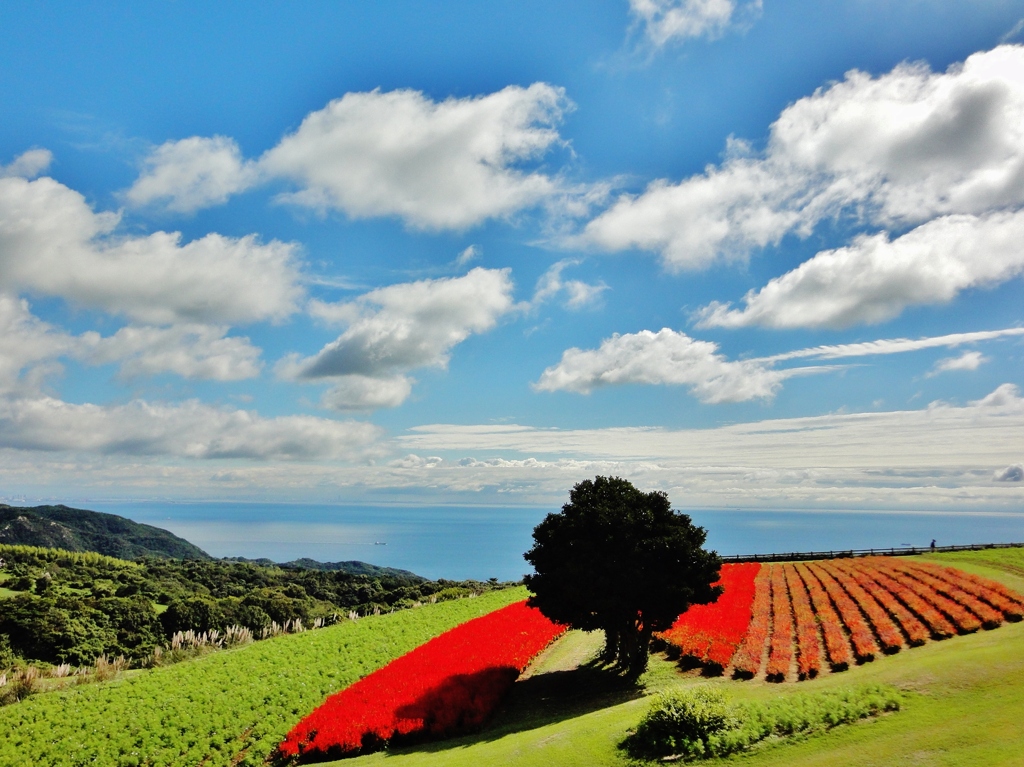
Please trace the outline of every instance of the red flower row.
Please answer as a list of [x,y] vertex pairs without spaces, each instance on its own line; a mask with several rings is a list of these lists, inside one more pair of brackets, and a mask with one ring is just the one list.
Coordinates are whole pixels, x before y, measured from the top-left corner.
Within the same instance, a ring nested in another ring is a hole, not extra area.
[[433,639],[331,697],[293,728],[278,748],[283,756],[345,756],[380,747],[393,739],[419,735],[443,736],[472,729],[483,724],[527,664],[554,639],[565,631],[565,627],[553,623],[534,608],[521,601],[461,625]]
[[770,567],[760,567],[754,580],[754,595],[752,609],[752,615],[748,629],[733,658],[734,674],[741,678],[753,678],[759,671],[764,644],[768,640],[771,611]]
[[662,638],[679,649],[682,654],[723,668],[729,664],[751,621],[751,610],[755,592],[755,578],[761,566],[757,563],[723,564],[720,573],[720,580],[716,583],[725,589],[716,602],[705,605],[694,605],[679,617],[672,627],[661,634]]

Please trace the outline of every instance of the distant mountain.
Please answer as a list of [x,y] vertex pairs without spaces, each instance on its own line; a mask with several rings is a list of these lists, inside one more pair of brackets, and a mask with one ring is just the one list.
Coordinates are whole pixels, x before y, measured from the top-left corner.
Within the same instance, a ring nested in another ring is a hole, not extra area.
[[247,562],[263,566],[277,566],[288,569],[300,569],[324,571],[338,571],[355,575],[365,575],[373,578],[386,577],[398,577],[428,580],[410,571],[374,565],[359,561],[321,562],[308,558],[302,558],[283,563],[276,563],[269,559],[264,558],[256,559],[249,559],[241,557],[224,558],[226,561]]
[[[212,560],[211,556],[198,547],[164,529],[136,522],[117,515],[61,506],[14,507],[0,503],[0,544],[38,546],[79,552],[88,551],[124,559],[154,556],[163,558]],[[304,558],[278,564],[267,558],[253,559],[230,557],[223,560],[294,569],[337,571],[374,578],[389,577],[410,578],[422,581],[426,579],[407,570],[378,566],[359,561],[325,562]]]
[[0,543],[65,549],[71,551],[90,551],[124,559],[132,559],[145,556],[181,559],[212,559],[208,554],[196,546],[164,529],[136,522],[116,515],[61,506],[14,507],[0,503]]

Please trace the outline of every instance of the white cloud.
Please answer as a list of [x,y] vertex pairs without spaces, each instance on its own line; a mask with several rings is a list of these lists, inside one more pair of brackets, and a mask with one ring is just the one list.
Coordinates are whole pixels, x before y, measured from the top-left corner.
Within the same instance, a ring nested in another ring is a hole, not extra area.
[[552,265],[538,280],[531,305],[535,307],[553,299],[560,294],[565,295],[565,307],[571,310],[577,310],[593,306],[599,302],[604,291],[609,287],[603,283],[591,284],[578,280],[566,280],[562,279],[562,273],[566,268],[577,265],[582,262],[576,259],[563,259]]
[[1017,464],[1009,465],[1002,469],[995,472],[993,477],[994,481],[1005,482],[1019,482],[1024,481],[1024,464]]
[[91,364],[120,363],[120,373],[125,379],[170,372],[186,378],[225,381],[240,380],[258,376],[262,366],[260,359],[261,350],[250,343],[247,337],[226,337],[227,326],[179,325],[165,328],[128,326],[105,338],[94,332],[86,333],[81,337],[77,354]]
[[982,216],[956,215],[937,218],[892,241],[886,233],[859,237],[849,246],[821,252],[786,274],[771,280],[763,289],[747,292],[742,310],[715,301],[697,313],[700,327],[742,327],[758,325],[776,328],[821,327],[841,328],[860,323],[877,323],[894,318],[908,306],[949,302],[963,289],[994,284],[1024,273],[1024,211],[994,213]]
[[262,418],[251,411],[220,409],[192,401],[177,405],[159,405],[137,400],[125,405],[72,404],[48,397],[0,399],[0,447],[21,450],[61,451],[138,456],[169,456],[204,459],[233,458],[289,460],[353,459],[362,457],[374,451],[383,432],[371,424],[302,416]]
[[[716,38],[733,22],[737,7],[735,0],[629,0],[632,13],[643,23],[647,36],[653,44],[660,47],[672,41],[701,37]],[[739,9],[746,14],[759,13],[762,4],[761,0],[751,0]]]
[[1024,412],[1024,398],[1021,397],[1019,387],[1010,383],[1004,383],[984,398],[969,403],[973,407],[1004,409]]
[[[413,495],[425,504],[528,505],[556,508],[574,482],[594,474],[624,476],[644,488],[665,490],[680,508],[732,510],[870,510],[952,515],[1020,516],[1020,483],[993,481],[993,468],[1020,464],[1020,434],[1024,432],[1024,402],[1011,384],[992,396],[963,407],[935,404],[919,410],[841,414],[771,420],[701,429],[624,428],[571,430],[504,424],[426,425],[412,429],[388,443],[369,442],[362,452],[379,460],[346,464],[336,459],[234,462],[230,465],[112,450],[113,439],[98,440],[107,452],[51,453],[0,449],[0,476],[9,495],[67,499],[70,487],[81,497],[152,497],[337,503],[339,499],[407,503]],[[42,434],[55,442],[62,436],[52,421]],[[173,447],[182,456],[181,440],[160,441]],[[207,439],[201,412],[197,434]],[[334,445],[344,446],[345,435],[339,430]],[[0,442],[8,435],[5,422],[0,422]]]
[[288,202],[320,209],[339,209],[354,218],[398,216],[414,227],[429,229],[461,229],[538,204],[558,191],[558,183],[542,173],[520,170],[520,163],[538,158],[560,140],[555,126],[569,106],[562,89],[537,82],[527,88],[512,86],[485,96],[435,102],[416,90],[348,94],[306,117],[298,129],[261,157],[260,168],[269,175],[291,179],[298,184],[299,190],[281,197]]
[[291,181],[295,190],[278,194],[276,200],[322,211],[338,210],[353,218],[396,216],[412,227],[425,230],[463,229],[540,205],[564,217],[588,216],[595,205],[604,204],[611,186],[606,182],[573,186],[543,171],[538,162],[554,146],[564,145],[557,128],[565,113],[574,108],[562,89],[539,81],[527,87],[511,86],[487,95],[435,101],[417,90],[350,92],[306,116],[298,128],[257,159],[244,159],[234,138],[219,136],[170,140],[153,150],[144,161],[144,170],[124,198],[136,206],[160,204],[173,211],[188,212],[225,202],[232,194],[272,181]]
[[456,266],[461,267],[480,257],[480,249],[475,245],[470,245],[460,252],[455,262]]
[[163,328],[126,326],[107,338],[93,331],[75,337],[31,315],[27,301],[0,293],[0,394],[16,391],[35,394],[46,376],[61,370],[55,361],[63,357],[78,359],[93,365],[120,362],[120,375],[130,378],[168,372],[192,379],[237,380],[257,376],[261,368],[260,349],[251,345],[247,338],[225,337],[228,328],[192,325]]
[[957,357],[944,358],[937,361],[928,376],[933,376],[943,372],[960,371],[973,371],[978,369],[982,363],[989,361],[987,357],[982,356],[981,352],[975,351],[968,351]]
[[258,171],[253,163],[243,161],[239,147],[233,139],[220,136],[210,138],[196,137],[166,142],[154,150],[145,160],[145,170],[125,194],[126,200],[133,205],[140,206],[161,203],[169,210],[180,212],[191,212],[201,208],[224,203],[230,196],[255,184],[258,179]]
[[795,368],[787,370],[775,370],[757,361],[730,361],[718,352],[718,344],[694,339],[683,333],[664,328],[657,333],[645,330],[635,334],[615,335],[605,340],[597,350],[567,349],[560,362],[544,371],[534,388],[541,391],[565,390],[585,394],[600,386],[637,384],[685,385],[702,402],[713,404],[772,398],[785,379],[797,375],[820,372],[823,368]]
[[351,302],[333,304],[311,301],[309,312],[322,320],[347,324],[345,332],[315,355],[304,359],[294,355],[279,363],[278,372],[281,377],[310,380],[360,376],[341,383],[327,397],[333,408],[343,407],[343,396],[351,393],[355,398],[348,407],[359,409],[367,407],[369,389],[375,385],[370,379],[388,379],[374,395],[389,403],[399,404],[398,397],[403,392],[408,395],[409,389],[392,377],[418,367],[446,367],[452,348],[473,334],[483,333],[493,328],[500,317],[513,309],[513,286],[508,269],[487,269],[478,266],[462,277],[434,279],[392,285],[371,291]]
[[31,315],[27,301],[0,293],[0,393],[10,391],[23,384],[34,390],[38,382],[25,382],[20,380],[23,372],[28,367],[52,360],[74,348],[76,339]]
[[320,403],[324,408],[341,411],[367,411],[382,408],[392,408],[401,405],[411,394],[413,381],[404,375],[398,375],[386,377],[375,377],[360,375],[343,375],[333,379],[334,383],[321,397]]
[[842,81],[823,88],[787,107],[772,126],[765,152],[751,156],[744,142],[733,141],[726,162],[675,184],[659,179],[638,196],[625,195],[586,226],[579,241],[606,250],[634,248],[659,252],[667,268],[674,270],[701,268],[720,258],[744,258],[752,249],[779,242],[788,232],[806,236],[821,219],[847,213],[859,220],[888,227],[918,224],[937,216],[956,214],[979,215],[1024,204],[1024,46],[1004,46],[974,55],[943,73],[933,73],[923,64],[902,64],[878,78],[854,69]]
[[0,179],[0,290],[59,296],[74,304],[157,324],[181,322],[242,322],[283,318],[295,311],[302,293],[294,245],[279,242],[259,243],[255,236],[231,238],[212,233],[182,245],[180,233],[157,232],[144,237],[117,234],[118,215],[110,212],[95,213],[79,193],[47,177],[32,181],[12,177]]
[[405,481],[416,486],[479,493],[488,490],[497,498],[511,492],[538,502],[555,503],[579,477],[610,473],[628,478],[648,488],[665,490],[681,508],[760,509],[923,509],[930,513],[976,512],[1020,514],[1017,483],[993,482],[992,467],[1019,463],[1020,433],[1024,432],[1024,402],[1008,387],[1001,387],[1000,405],[991,405],[992,397],[960,408],[936,403],[921,410],[844,414],[770,420],[702,429],[622,428],[568,430],[514,425],[424,425],[396,438],[397,448],[405,453],[442,456],[443,461],[426,469],[411,463],[399,476],[380,481]]
[[873,341],[834,345],[824,345],[758,358],[754,361],[765,363],[801,358],[834,359],[851,357],[905,353],[926,349],[959,346],[964,344],[1024,335],[1024,328],[1008,328],[991,331],[977,331],[914,339],[882,339]]
[[[595,350],[567,349],[558,364],[546,369],[533,388],[542,391],[570,391],[586,394],[598,387],[623,384],[686,385],[701,402],[713,404],[772,398],[787,378],[836,370],[841,366],[805,366],[778,370],[774,368],[775,363],[797,359],[831,360],[855,357],[904,353],[1024,335],[1024,328],[982,331],[916,339],[887,339],[849,344],[818,346],[762,357],[731,361],[719,353],[717,344],[691,338],[684,333],[665,328],[656,333],[646,330],[634,334],[612,335]],[[966,352],[960,357],[940,361],[935,370],[973,370],[987,360],[978,352]],[[1006,384],[991,397],[1003,392],[1012,399],[1016,388]]]
[[52,153],[45,149],[34,149],[25,152],[16,158],[11,164],[4,166],[0,165],[0,178],[11,177],[18,177],[28,179],[33,178],[48,168],[52,161]]

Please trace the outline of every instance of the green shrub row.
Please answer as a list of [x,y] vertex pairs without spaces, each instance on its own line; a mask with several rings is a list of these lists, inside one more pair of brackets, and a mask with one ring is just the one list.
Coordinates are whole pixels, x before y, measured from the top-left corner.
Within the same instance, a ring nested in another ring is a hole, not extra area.
[[621,745],[633,756],[644,760],[676,756],[691,760],[724,756],[745,750],[772,736],[784,737],[821,731],[886,712],[900,710],[902,695],[896,688],[884,685],[871,684],[835,691],[796,694],[763,702],[730,703],[718,688],[704,685],[660,694],[632,734]]

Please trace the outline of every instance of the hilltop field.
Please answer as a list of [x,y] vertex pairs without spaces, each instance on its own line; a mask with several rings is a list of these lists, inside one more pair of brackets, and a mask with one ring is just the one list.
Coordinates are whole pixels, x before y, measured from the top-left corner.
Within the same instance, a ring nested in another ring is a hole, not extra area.
[[[652,693],[707,684],[722,690],[734,702],[779,699],[803,692],[833,690],[869,683],[891,684],[902,692],[902,710],[809,736],[763,742],[750,753],[721,760],[752,765],[1020,765],[1024,737],[1024,622],[1007,623],[995,630],[983,630],[910,649],[806,681],[781,683],[702,676],[700,669],[682,670],[679,664],[658,653],[637,686],[612,677],[589,663],[600,647],[601,636],[570,631],[548,648],[514,686],[508,698],[484,730],[470,736],[341,760],[335,764],[359,767],[388,763],[392,767],[451,767],[507,764],[529,766],[634,764],[618,746],[649,706]],[[332,693],[448,628],[523,598],[526,592],[518,587],[346,622],[318,630],[277,637],[161,668],[128,672],[111,681],[40,694],[0,709],[0,729],[10,734],[0,746],[0,763],[14,765],[112,764],[264,765],[287,730]],[[919,557],[993,579],[1024,593],[1024,549],[1004,549]]]

